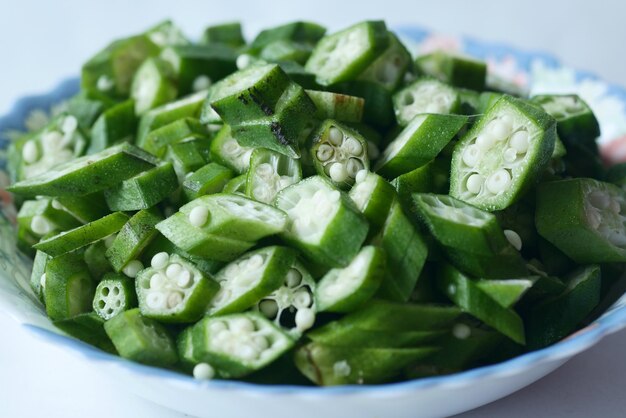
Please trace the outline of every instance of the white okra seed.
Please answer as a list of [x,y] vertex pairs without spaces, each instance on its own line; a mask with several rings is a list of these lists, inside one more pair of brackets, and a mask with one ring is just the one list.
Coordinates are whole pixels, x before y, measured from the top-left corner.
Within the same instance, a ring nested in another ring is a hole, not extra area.
[[98,78],[98,79],[96,83],[96,86],[98,90],[103,91],[107,91],[111,90],[114,86],[115,84],[113,80],[109,77],[107,75],[103,75]]
[[479,147],[481,151],[485,151],[489,149],[496,143],[496,139],[494,136],[487,132],[483,132],[477,137],[476,142],[475,144]]
[[468,325],[460,323],[459,324],[455,324],[452,330],[452,333],[455,338],[460,339],[466,339],[470,337],[471,335],[471,329]]
[[149,293],[146,297],[146,304],[148,308],[153,309],[161,309],[165,307],[166,302],[166,298],[164,294],[160,292],[151,292],[153,293]]
[[338,202],[341,196],[341,193],[337,190],[332,190],[328,195],[328,201],[332,203],[337,202]]
[[517,250],[520,251],[522,248],[522,240],[519,234],[512,230],[507,229],[503,231],[505,236],[510,244]]
[[591,204],[593,206],[597,208],[602,210],[606,209],[610,206],[611,200],[610,196],[608,194],[601,191],[594,191],[588,195],[588,200]]
[[505,139],[510,135],[511,127],[510,125],[500,119],[496,119],[490,123],[488,128],[490,133],[496,140],[500,140]]
[[231,139],[227,141],[222,145],[222,150],[225,154],[229,155],[233,155],[238,153],[239,152],[241,148],[237,141],[235,139]]
[[222,321],[214,321],[210,323],[209,328],[209,332],[216,335],[219,332],[227,330],[227,328],[226,324]]
[[346,169],[350,177],[355,178],[356,176],[364,167],[363,163],[359,160],[355,158],[350,158],[347,163],[346,165]]
[[259,302],[259,311],[266,317],[272,319],[276,317],[278,313],[279,309],[278,305],[275,300],[267,299]]
[[259,186],[254,188],[253,190],[253,194],[254,198],[262,202],[266,202],[270,200],[271,198],[271,193],[267,185],[261,185]]
[[511,137],[510,142],[510,146],[515,149],[519,154],[524,153],[528,150],[529,144],[529,136],[527,131],[522,130],[514,133]]
[[356,174],[355,179],[356,183],[360,183],[364,181],[365,181],[369,172],[368,170],[362,169]]
[[144,267],[141,261],[137,260],[132,260],[123,268],[122,272],[127,276],[133,278],[137,277],[138,274]]
[[111,247],[117,237],[117,234],[111,234],[104,239],[104,244],[107,249]]
[[164,288],[165,284],[165,278],[161,275],[163,274],[156,273],[151,276],[149,284],[151,290],[160,290]]
[[310,328],[314,325],[315,321],[315,313],[312,309],[308,308],[298,310],[295,316],[295,323],[298,330],[302,332]]
[[193,375],[195,379],[202,380],[209,380],[213,379],[215,375],[215,371],[213,367],[207,363],[200,363],[195,365],[193,371]]
[[499,169],[488,177],[486,181],[486,186],[489,191],[494,194],[502,193],[507,190],[511,182],[511,177],[508,171],[504,169]]
[[263,257],[259,254],[255,254],[247,260],[247,268],[251,270],[255,270],[261,268],[263,265],[263,261],[264,263]]
[[177,285],[181,288],[186,288],[190,287],[193,281],[192,282],[191,272],[188,270],[183,268],[179,275],[177,279]]
[[27,164],[31,164],[35,162],[39,159],[39,151],[36,142],[32,140],[25,142],[22,151],[22,156],[24,160]]
[[66,117],[65,118],[61,126],[61,131],[65,134],[70,134],[74,132],[75,132],[78,127],[78,122],[77,120],[74,116],[70,115]]
[[293,288],[297,286],[301,283],[302,279],[302,275],[297,269],[293,268],[291,268],[286,275],[285,281],[288,287]]
[[169,260],[169,254],[166,252],[159,252],[152,257],[151,262],[151,266],[155,269],[161,269],[165,268],[168,264]]
[[194,80],[192,88],[195,92],[208,89],[211,86],[212,82],[211,78],[205,75],[200,75]]
[[45,216],[41,215],[35,215],[31,220],[30,226],[32,231],[36,234],[42,236],[53,230],[53,226],[50,222]]
[[332,164],[329,170],[329,175],[332,180],[336,182],[342,182],[346,180],[348,176],[348,172],[345,165],[341,163],[337,162]]
[[167,278],[171,280],[177,280],[181,271],[182,271],[182,267],[180,264],[176,263],[171,263],[173,264],[168,265],[165,273]]
[[294,300],[293,304],[298,308],[308,308],[311,304],[312,300],[311,295],[309,291],[303,288],[296,292],[294,296]]
[[330,143],[336,146],[340,146],[341,145],[344,138],[342,131],[340,129],[333,127],[332,126],[329,130],[328,139]]
[[57,201],[59,200],[53,199],[51,203],[52,208],[56,209],[57,210],[64,210],[64,208],[62,204]]
[[201,227],[207,223],[209,216],[209,211],[207,207],[201,206],[195,206],[189,213],[188,217],[190,224],[196,227]]
[[505,150],[503,154],[503,158],[505,162],[511,163],[515,161],[517,157],[517,150],[511,147],[506,149]]
[[317,152],[316,153],[317,159],[321,162],[325,162],[329,160],[333,157],[334,152],[334,148],[327,144],[321,144],[318,148]]
[[476,144],[472,144],[467,147],[463,153],[462,159],[465,164],[470,167],[474,167],[479,161],[481,150]]
[[167,298],[167,307],[171,309],[174,308],[182,303],[183,299],[183,294],[180,292],[175,291],[175,292],[170,293]]
[[236,347],[235,351],[235,355],[236,355],[242,359],[247,360],[251,360],[258,356],[258,350],[253,345],[249,344],[241,344]]
[[260,352],[261,352],[269,348],[269,344],[266,338],[261,335],[257,335],[253,337],[252,341],[256,349]]
[[481,190],[484,183],[484,178],[479,174],[472,174],[468,179],[466,185],[467,188],[469,192],[475,194],[479,194]]
[[241,334],[246,333],[250,333],[254,331],[255,327],[252,321],[245,317],[240,317],[234,318],[229,322],[229,328],[232,332]]
[[350,137],[348,137],[344,142],[342,146],[348,153],[355,156],[359,156],[361,155],[363,151],[363,147],[359,141],[354,138]]
[[247,68],[252,62],[252,57],[248,54],[242,54],[237,57],[236,61],[236,65],[239,70],[241,70]]
[[255,173],[259,176],[265,179],[267,179],[274,175],[275,173],[274,167],[271,164],[267,163],[262,163],[257,166],[255,170]]

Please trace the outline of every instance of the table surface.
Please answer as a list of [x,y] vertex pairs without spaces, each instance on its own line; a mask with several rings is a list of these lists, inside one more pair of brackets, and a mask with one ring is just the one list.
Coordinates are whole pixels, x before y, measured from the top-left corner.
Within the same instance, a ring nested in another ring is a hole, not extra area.
[[[626,33],[622,20],[626,12],[626,3],[616,0],[599,2],[528,0],[524,2],[478,0],[471,2],[448,0],[416,4],[411,11],[403,0],[386,0],[384,11],[377,2],[340,2],[325,0],[304,3],[282,0],[269,2],[230,0],[227,8],[218,8],[211,2],[196,0],[174,3],[170,0],[96,1],[67,0],[62,2],[23,0],[19,2],[0,1],[0,54],[2,61],[0,83],[0,114],[5,113],[19,96],[48,90],[65,77],[75,75],[82,61],[113,37],[136,32],[168,16],[178,22],[191,34],[200,33],[202,27],[211,22],[241,20],[245,23],[249,36],[262,27],[303,17],[323,23],[334,29],[355,21],[368,18],[385,18],[390,26],[414,23],[446,33],[465,34],[488,40],[498,40],[529,49],[539,49],[555,53],[566,63],[595,72],[607,79],[626,85],[626,55],[620,53]],[[5,336],[0,347],[0,417],[40,417],[43,410],[51,417],[82,418],[88,413],[91,418],[148,416],[152,418],[177,418],[185,416],[157,406],[118,389],[105,378],[92,374],[88,366],[60,348],[33,338],[8,317],[0,312],[0,328]],[[623,353],[626,348],[626,332],[621,332],[606,339],[539,382],[506,398],[460,416],[465,417],[586,417],[591,416],[614,417],[623,416],[626,403],[623,388],[626,384],[626,364]]]

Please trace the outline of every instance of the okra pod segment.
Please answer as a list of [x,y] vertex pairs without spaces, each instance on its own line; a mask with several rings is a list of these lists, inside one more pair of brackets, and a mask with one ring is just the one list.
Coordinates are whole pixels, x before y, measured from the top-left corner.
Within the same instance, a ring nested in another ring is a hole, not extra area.
[[125,142],[132,143],[136,132],[138,120],[135,112],[135,102],[132,100],[128,100],[115,105],[104,111],[95,122],[91,130],[91,137],[89,147],[86,153],[93,154],[102,151],[110,146]]
[[368,221],[370,225],[368,236],[371,238],[377,234],[383,226],[386,220],[392,204],[396,197],[396,193],[393,186],[377,174],[363,170],[358,173],[355,179],[355,185],[350,189],[349,196]]
[[447,114],[455,113],[459,110],[460,102],[458,92],[452,87],[435,79],[426,77],[424,78],[419,78],[407,86],[395,93],[393,97],[393,105],[399,126],[407,126],[416,115],[424,113]]
[[96,287],[92,305],[95,313],[104,320],[108,320],[122,312],[137,307],[137,301],[134,280],[124,275],[115,273],[109,273],[103,277],[102,281]]
[[54,232],[58,232],[74,228],[80,225],[79,221],[62,209],[58,209],[58,204],[55,204],[53,200],[45,198],[34,200],[28,200],[24,202],[17,215],[18,226],[26,231],[35,237],[42,237]]
[[224,186],[222,193],[246,195],[247,174],[242,174],[229,180]]
[[47,264],[51,257],[45,253],[41,251],[37,251],[34,258],[33,262],[33,266],[29,283],[31,288],[37,297],[41,302],[45,302],[44,297],[45,279],[46,281],[45,271]]
[[201,139],[194,139],[188,141],[172,144],[167,146],[164,158],[167,161],[172,163],[178,179],[181,184],[190,173],[194,172],[207,164],[209,151],[209,144],[205,141]]
[[314,45],[323,37],[326,32],[325,28],[313,22],[301,21],[298,21],[262,30],[249,45],[249,51],[252,53],[258,53],[268,46],[276,42],[285,40],[300,43],[307,45]]
[[192,200],[203,195],[212,194],[221,192],[227,182],[234,177],[234,172],[228,168],[216,163],[210,163],[187,176],[182,185],[183,192],[188,200]]
[[179,27],[175,23],[170,20],[164,20],[147,30],[145,33],[155,44],[162,48],[173,45],[185,45],[191,43],[186,37]]
[[210,150],[210,156],[211,160],[234,170],[241,175],[249,169],[251,155],[255,148],[241,145],[232,135],[229,125],[224,125],[216,135],[211,143]]
[[388,91],[393,92],[403,80],[407,71],[411,66],[411,55],[407,49],[393,32],[388,31],[389,43],[385,51],[366,68],[358,77],[358,79],[376,82],[386,88]]
[[356,123],[361,122],[363,115],[364,99],[359,97],[325,91],[310,90],[306,90],[307,95],[311,98],[317,109],[316,116],[319,120],[334,119],[341,122],[351,122]]
[[137,115],[141,115],[154,108],[172,101],[177,97],[179,92],[177,80],[174,68],[171,63],[161,58],[154,57],[146,60],[138,69],[133,79],[130,95],[134,100],[134,109]]
[[45,272],[42,278],[44,299],[47,313],[52,320],[68,319],[91,310],[95,286],[81,252],[74,252],[50,259],[45,266]]
[[205,44],[216,44],[225,45],[234,48],[238,48],[244,46],[246,42],[243,36],[240,22],[229,22],[221,24],[209,26],[204,30],[201,42]]
[[247,174],[246,179],[245,191],[246,195],[262,203],[271,204],[274,200],[278,192],[302,180],[302,171],[300,161],[268,149],[259,148],[254,150],[250,157],[250,167]]
[[475,59],[471,57],[439,50],[417,57],[415,61],[415,68],[419,73],[436,78],[443,82],[450,84],[457,87],[481,91],[485,89],[487,70],[487,66],[486,62]]
[[167,145],[170,145],[195,139],[206,140],[207,143],[211,135],[205,125],[200,124],[198,119],[191,117],[185,117],[154,130],[147,134],[141,146],[143,148],[149,152],[161,158],[165,153]]

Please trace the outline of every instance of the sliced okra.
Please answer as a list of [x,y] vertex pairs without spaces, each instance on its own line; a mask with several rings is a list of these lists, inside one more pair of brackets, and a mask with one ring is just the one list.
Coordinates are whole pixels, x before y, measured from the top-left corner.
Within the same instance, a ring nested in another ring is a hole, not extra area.
[[289,220],[287,227],[282,235],[285,240],[300,250],[314,261],[332,267],[342,267],[347,265],[357,254],[367,235],[368,229],[368,223],[351,201],[348,196],[336,189],[326,180],[319,176],[315,176],[303,180],[281,191],[277,196],[275,202],[276,207],[287,213]]
[[344,125],[329,119],[324,122],[313,135],[313,144],[310,151],[314,166],[319,175],[329,180],[335,185],[341,188],[348,188],[353,184],[359,171],[369,169],[369,160],[367,152],[367,142],[359,133]]
[[475,59],[471,57],[439,50],[417,57],[415,61],[415,68],[419,73],[439,79],[441,81],[452,85],[458,87],[480,91],[485,89],[487,70],[486,62]]
[[476,281],[475,285],[504,308],[511,308],[532,288],[537,278],[533,277],[531,278],[499,280],[487,280],[481,279]]
[[246,195],[246,187],[248,174],[246,173],[238,176],[234,177],[227,182],[224,186],[222,192],[224,193]]
[[379,348],[339,347],[313,342],[297,349],[295,353],[295,362],[297,367],[305,376],[318,385],[325,386],[348,384],[373,384],[385,382],[400,374],[402,370],[415,364],[436,351],[436,349],[427,347],[419,348]]
[[320,88],[320,87],[315,80],[315,75],[305,70],[303,66],[295,62],[289,61],[285,61],[278,63],[283,70],[292,80],[306,89],[316,89]]
[[108,320],[122,312],[137,307],[137,296],[135,290],[135,284],[133,279],[121,274],[113,273],[105,275],[96,288],[92,304],[94,312],[104,320]]
[[54,257],[79,249],[119,231],[129,219],[128,216],[120,212],[115,212],[100,219],[78,227],[65,231],[42,240],[33,247],[36,249],[42,251]]
[[194,368],[199,363],[194,356],[193,343],[193,325],[191,325],[181,331],[176,338],[176,345],[179,361],[179,363],[185,371],[193,373]]
[[358,77],[360,79],[375,82],[383,86],[390,92],[394,91],[404,79],[405,74],[411,65],[411,55],[395,34],[389,31],[388,33],[389,43],[385,51],[364,70]]
[[461,88],[458,89],[460,104],[459,113],[470,116],[475,115],[482,113],[480,110],[480,99],[481,95],[478,91]]
[[232,135],[229,125],[224,125],[216,135],[211,143],[210,152],[211,160],[228,167],[241,174],[247,171],[249,167],[251,155],[254,149],[253,147],[242,146]]
[[264,47],[259,54],[259,58],[268,62],[272,62],[277,63],[285,61],[291,61],[304,65],[310,56],[313,49],[313,46],[303,43],[282,39],[273,42]]
[[39,195],[50,196],[84,195],[97,192],[112,187],[118,183],[155,166],[156,160],[153,156],[127,142],[107,149],[98,153],[78,158],[52,167],[42,174],[14,184],[6,189],[17,194],[25,196],[35,196]]
[[310,45],[314,45],[323,37],[326,32],[325,28],[315,23],[303,21],[298,21],[262,30],[249,45],[250,52],[257,53],[261,51],[270,44],[280,40],[286,40]]
[[122,312],[105,322],[104,327],[107,334],[121,357],[145,364],[164,367],[172,366],[178,361],[178,357],[175,344],[173,339],[165,327],[155,320],[142,316],[139,309],[135,308]]
[[165,322],[184,323],[197,321],[204,315],[210,300],[214,297],[219,288],[218,284],[209,277],[205,276],[194,264],[175,254],[169,254],[165,252],[159,252],[152,257],[150,266],[139,273],[136,282],[136,288],[140,310],[143,316]]
[[185,45],[191,43],[186,37],[180,28],[170,20],[164,20],[147,30],[145,33],[157,46],[164,47],[174,45]]
[[106,256],[106,251],[115,238],[115,234],[114,234],[85,247],[84,260],[93,279],[97,281],[101,280],[107,273],[113,272],[113,268]]
[[504,307],[489,294],[479,287],[475,281],[469,278],[453,267],[449,265],[443,265],[439,272],[439,278],[438,282],[441,290],[458,306],[464,311],[477,318],[521,345],[525,343],[524,324],[518,314],[511,309]]
[[31,288],[37,297],[41,302],[44,302],[45,273],[46,266],[51,257],[45,253],[41,251],[37,251],[34,258],[33,262],[33,266],[29,283]]
[[18,226],[22,228],[35,237],[42,237],[51,233],[63,231],[74,228],[80,225],[80,222],[64,210],[55,208],[52,200],[47,198],[25,201],[19,211],[17,217]]
[[214,367],[218,376],[225,378],[234,378],[241,377],[263,368],[271,363],[294,346],[294,341],[289,335],[263,316],[255,312],[204,318],[193,327],[192,335],[193,347],[193,356],[199,362],[204,362]]
[[71,318],[77,315],[91,311],[95,286],[81,252],[74,252],[50,259],[47,263],[42,278],[46,311],[51,320],[58,320]]
[[362,329],[357,327],[345,327],[340,324],[341,320],[336,321],[331,322],[306,334],[306,337],[312,341],[326,345],[342,347],[385,348],[397,348],[422,346],[431,344],[436,341],[449,334],[450,330],[445,328],[434,330],[430,330],[394,332]]
[[300,161],[274,151],[262,148],[254,150],[250,157],[250,165],[246,179],[245,192],[247,196],[264,203],[271,204],[274,200],[278,192],[302,180],[302,171]]
[[62,331],[71,336],[98,348],[110,353],[116,353],[116,350],[104,329],[104,320],[95,313],[91,312],[77,315],[71,318],[56,320],[52,323]]
[[67,195],[55,197],[52,203],[53,207],[67,212],[82,223],[87,223],[102,218],[110,213],[103,192],[97,192],[81,196]]
[[182,190],[188,200],[192,200],[204,195],[217,193],[221,192],[227,182],[234,177],[234,172],[228,168],[216,163],[209,163],[186,177],[182,185]]
[[171,162],[178,178],[179,183],[183,183],[187,175],[199,169],[207,164],[209,152],[209,143],[203,139],[195,139],[166,146],[164,160]]
[[119,183],[113,187],[106,190],[104,194],[107,207],[113,211],[133,211],[147,209],[152,207],[165,199],[178,189],[178,179],[172,164],[167,162],[159,164],[155,167]]
[[339,269],[331,269],[318,283],[315,294],[317,309],[322,311],[343,313],[353,311],[368,301],[378,290],[385,276],[386,259],[385,252],[378,247],[370,246],[364,246],[347,267]]
[[71,98],[67,103],[67,113],[75,117],[77,120],[79,127],[86,131],[90,130],[97,119],[106,109],[112,105],[112,101],[106,99],[83,90]]
[[364,215],[370,224],[369,235],[370,238],[377,234],[383,226],[387,218],[392,203],[396,197],[396,193],[393,186],[377,174],[363,170],[357,173],[355,180],[355,184],[350,190],[349,195],[357,207]]
[[167,145],[175,144],[180,142],[184,142],[195,139],[204,139],[208,141],[210,137],[210,133],[206,127],[200,123],[198,119],[191,117],[185,117],[154,130],[147,134],[141,146],[143,148],[149,152],[159,157],[163,156],[166,150]]
[[448,192],[449,188],[450,164],[449,159],[443,158],[438,158],[421,167],[399,176],[392,180],[391,183],[397,191],[399,198],[404,207],[409,208],[413,208],[412,193],[432,193],[443,194]]
[[589,263],[622,262],[626,261],[626,228],[624,224],[626,213],[626,195],[624,191],[613,184],[601,182],[593,179],[583,179],[577,178],[544,183],[538,187],[535,220],[539,234],[577,263]]
[[306,70],[316,74],[316,81],[322,85],[330,85],[349,80],[354,79],[381,55],[389,45],[389,37],[384,21],[364,21],[333,34],[327,35],[318,42],[311,56],[305,65]]
[[499,252],[489,255],[480,254],[469,252],[467,248],[462,248],[444,247],[443,250],[448,260],[457,268],[463,272],[472,276],[492,280],[502,279],[521,278],[529,275],[526,264],[519,252],[513,245],[509,245],[503,247]]
[[155,237],[158,232],[155,227],[156,224],[163,220],[163,219],[156,209],[144,210],[139,211],[130,218],[117,234],[106,251],[106,256],[110,262],[115,271],[119,273],[130,262],[137,259],[145,248]]
[[238,48],[244,46],[246,42],[243,36],[241,24],[238,22],[230,22],[209,26],[204,30],[201,42],[205,44],[219,44],[228,46],[232,48]]
[[467,117],[458,115],[423,114],[415,116],[396,138],[389,143],[376,163],[375,171],[388,178],[394,178],[426,164],[437,156],[467,123]]
[[453,154],[450,181],[450,195],[480,208],[491,211],[505,209],[521,197],[532,185],[550,160],[554,147],[556,135],[555,120],[536,106],[510,96],[503,96],[466,134],[455,146]]
[[325,91],[309,90],[305,90],[317,108],[316,117],[321,120],[330,119],[334,119],[341,122],[351,122],[356,123],[361,121],[363,115],[364,99],[360,97],[353,96]]
[[179,92],[175,72],[171,63],[160,58],[154,57],[146,60],[138,69],[133,79],[131,87],[130,97],[134,100],[133,107],[136,114],[141,115],[154,108],[172,101],[177,97]]
[[391,92],[385,87],[377,82],[358,79],[338,84],[332,89],[348,95],[359,97],[364,99],[363,113],[362,120],[367,121],[367,123],[380,129],[384,129],[388,128],[396,123],[396,118],[394,112],[394,107]]
[[393,97],[393,103],[397,121],[399,125],[404,126],[408,125],[415,116],[422,113],[448,114],[455,113],[459,110],[460,102],[458,92],[450,86],[435,79],[427,78],[419,78],[407,86],[395,93]]
[[127,100],[108,109],[101,114],[92,127],[90,144],[87,150],[87,154],[94,154],[114,145],[124,142],[132,142],[137,128],[137,118],[135,112],[135,102],[132,100]]

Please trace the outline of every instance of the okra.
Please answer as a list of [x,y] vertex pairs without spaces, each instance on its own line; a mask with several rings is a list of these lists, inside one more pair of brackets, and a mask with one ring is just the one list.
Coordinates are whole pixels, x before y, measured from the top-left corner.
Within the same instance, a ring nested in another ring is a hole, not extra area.
[[232,135],[229,125],[224,125],[216,135],[211,143],[210,152],[211,160],[232,169],[241,174],[247,171],[249,167],[251,155],[254,150],[253,147],[242,146]]
[[287,242],[299,249],[314,261],[332,267],[342,267],[347,265],[356,255],[365,239],[368,231],[368,223],[358,211],[348,196],[336,189],[326,180],[318,176],[314,176],[301,181],[279,192],[275,201],[275,206],[286,213],[290,221],[282,235]]
[[324,36],[326,29],[319,25],[311,22],[301,21],[294,22],[267,29],[261,31],[250,44],[249,49],[253,54],[261,51],[268,46],[278,41],[285,40],[310,45],[314,45]]
[[63,210],[55,208],[54,202],[46,197],[41,199],[25,201],[19,211],[17,217],[18,226],[26,231],[31,235],[39,238],[54,232],[59,232],[77,227],[80,223],[72,216]]
[[269,44],[262,49],[259,55],[260,59],[270,62],[279,63],[285,61],[295,62],[299,64],[305,64],[311,54],[313,47],[303,43],[295,42],[282,39],[284,40],[277,40]]
[[209,141],[210,134],[205,126],[201,124],[198,120],[192,117],[184,117],[152,131],[146,137],[140,146],[149,152],[161,158],[165,153],[167,145],[171,145],[196,139]]
[[199,169],[207,164],[209,151],[209,144],[205,141],[201,139],[190,140],[166,146],[164,160],[171,162],[178,178],[179,183],[183,183],[187,175]]
[[106,109],[114,104],[114,102],[99,95],[95,95],[83,90],[69,100],[67,104],[67,113],[75,117],[80,128],[86,131],[90,130],[97,119]]
[[94,154],[102,151],[111,146],[124,142],[133,142],[137,126],[137,119],[135,111],[135,102],[132,100],[127,100],[108,109],[97,119],[91,131],[91,138],[90,145],[87,151],[88,154]]
[[232,48],[238,48],[244,46],[246,42],[243,36],[240,22],[230,22],[207,27],[204,31],[201,42],[205,44],[219,44],[228,46]]
[[182,45],[189,44],[190,42],[179,28],[170,20],[164,20],[147,30],[145,33],[154,43],[161,47],[171,46],[172,45]]
[[166,367],[172,366],[178,361],[178,357],[174,341],[167,330],[157,321],[142,316],[138,308],[122,312],[104,323],[105,330],[121,357],[145,364]]
[[133,79],[131,87],[130,96],[134,101],[134,110],[137,115],[142,115],[151,109],[167,103],[173,100],[178,96],[179,88],[173,66],[170,62],[160,58],[155,57],[145,60],[137,71]]
[[447,193],[449,189],[450,161],[444,158],[438,158],[417,169],[401,175],[392,180],[391,183],[397,191],[400,201],[405,208],[413,208],[412,193],[436,193],[438,194]]
[[102,218],[110,213],[103,192],[97,192],[80,196],[69,195],[59,196],[53,199],[52,203],[54,207],[67,212],[83,224]]
[[355,180],[355,185],[350,189],[349,196],[368,221],[370,225],[368,236],[371,238],[377,234],[383,226],[386,220],[391,207],[392,203],[396,197],[396,193],[392,185],[378,175],[364,170],[357,173]]
[[247,174],[242,174],[229,180],[224,186],[222,192],[224,193],[246,195]]
[[124,311],[137,307],[137,296],[135,292],[134,280],[124,275],[115,273],[110,273],[105,275],[96,288],[92,304],[94,312],[104,320],[108,320]]
[[316,117],[321,120],[330,119],[334,119],[341,122],[361,122],[363,114],[364,99],[359,97],[324,91],[306,90],[307,95],[309,96],[317,108]]
[[45,266],[45,272],[42,278],[46,311],[48,316],[53,320],[59,320],[71,318],[77,315],[91,311],[95,287],[86,265],[80,252],[74,252],[50,259]]
[[139,211],[128,220],[121,229],[106,252],[107,257],[116,272],[121,272],[129,262],[138,258],[143,250],[150,242],[155,237],[158,232],[155,228],[156,224],[163,220],[162,216],[155,209],[145,210]]
[[438,330],[414,331],[394,332],[375,330],[367,330],[356,327],[346,327],[341,325],[341,319],[329,323],[306,334],[307,338],[314,342],[326,345],[340,347],[384,348],[398,348],[422,346],[432,344],[448,334],[450,330],[445,328]]
[[86,343],[97,347],[106,352],[117,354],[116,350],[104,329],[104,320],[94,313],[90,312],[77,315],[71,318],[56,320],[52,323],[63,332]]
[[525,262],[516,248],[510,245],[504,247],[499,252],[491,255],[486,255],[469,252],[466,247],[462,249],[450,247],[444,247],[444,252],[449,261],[457,268],[465,273],[475,277],[479,277],[491,280],[503,279],[520,278],[527,276],[529,273]]
[[389,43],[385,51],[375,60],[357,77],[362,80],[373,81],[385,87],[388,91],[393,92],[403,80],[405,75],[411,64],[411,56],[407,49],[393,32],[388,32]]
[[113,268],[106,256],[106,251],[110,246],[115,238],[115,234],[114,234],[85,247],[84,260],[93,279],[99,281],[108,273],[113,272]]
[[44,302],[45,275],[45,271],[47,264],[51,257],[45,253],[41,251],[37,251],[34,258],[33,262],[33,266],[29,283],[31,288],[37,297],[41,302]]
[[273,202],[278,192],[302,180],[302,171],[300,161],[268,149],[259,148],[254,150],[250,157],[250,166],[246,178],[245,192],[247,196],[260,202],[270,204]]
[[210,163],[187,176],[182,185],[183,192],[188,200],[192,200],[203,195],[212,194],[221,192],[227,182],[234,177],[234,172],[228,168],[216,163]]
[[487,71],[487,67],[486,63],[468,56],[442,51],[435,51],[431,53],[417,57],[415,61],[415,66],[417,71],[422,74],[436,78],[443,82],[450,84],[457,87],[481,91],[485,89]]
[[543,169],[549,161],[554,150],[556,134],[555,120],[546,113],[534,106],[510,96],[503,96],[472,128],[455,146],[452,159],[450,195],[480,208],[491,211],[504,209],[513,204],[532,186]]
[[395,93],[393,97],[393,104],[397,120],[399,125],[404,126],[408,125],[415,116],[422,113],[448,114],[455,113],[459,110],[460,102],[458,92],[450,86],[435,79],[427,78],[419,78],[407,86]]
[[376,82],[372,81],[357,79],[332,86],[333,90],[349,95],[363,98],[364,102],[362,119],[372,126],[381,129],[387,129],[396,123],[396,118],[394,112],[394,107],[391,92],[384,86]]
[[511,308],[531,289],[538,278],[534,277],[526,279],[490,280],[477,280],[475,284],[480,289],[498,303],[504,308]]

